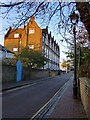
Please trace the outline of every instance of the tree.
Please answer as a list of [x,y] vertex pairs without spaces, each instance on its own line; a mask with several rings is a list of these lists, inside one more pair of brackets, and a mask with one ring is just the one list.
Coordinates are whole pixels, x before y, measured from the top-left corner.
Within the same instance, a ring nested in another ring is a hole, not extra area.
[[67,52],[63,52],[65,53],[67,58],[68,58],[68,60],[72,67],[74,66],[74,52],[70,50]]
[[24,66],[30,66],[34,68],[39,68],[43,67],[43,66],[45,62],[44,61],[48,62],[47,61],[47,60],[42,53],[43,52],[32,50],[33,49],[23,48],[21,54],[20,53],[19,58],[22,62]]
[[[77,64],[77,68],[79,76],[79,77],[82,76],[86,77],[84,76],[89,77],[90,77],[90,51],[89,47],[85,46],[80,46],[80,42],[79,45],[77,43],[77,55],[76,53],[77,57],[76,56],[77,60],[76,58]],[[72,63],[73,66],[74,64],[74,51],[68,51],[70,52],[66,52],[64,53],[68,56],[66,57],[69,58],[71,63]]]
[[69,61],[63,60],[61,64],[61,66],[67,70],[68,68],[69,70],[70,65]]
[[85,76],[89,78],[90,78],[90,49],[87,47],[81,47],[80,50],[80,55],[78,56],[79,62],[79,72],[78,70],[79,76],[84,76],[85,78]]

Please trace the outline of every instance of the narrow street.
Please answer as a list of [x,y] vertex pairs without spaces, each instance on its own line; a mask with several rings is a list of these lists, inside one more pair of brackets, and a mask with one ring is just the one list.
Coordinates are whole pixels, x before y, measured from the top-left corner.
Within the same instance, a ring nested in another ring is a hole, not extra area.
[[68,81],[72,74],[72,72],[69,73],[61,75],[63,76],[58,76],[51,78],[49,78],[49,79],[45,81],[46,80],[39,82],[38,82],[35,84],[31,86],[28,86],[22,89],[15,90],[7,93],[4,93],[2,96],[2,108],[3,118],[30,118],[42,107],[47,103],[60,88]]
[[78,0],[66,2],[68,1],[43,1],[13,0],[0,0],[0,10],[1,14],[0,19],[0,65],[0,114],[0,120],[17,119],[35,120],[52,119],[61,119],[65,118],[72,119],[81,119],[90,120],[90,0],[76,1]]

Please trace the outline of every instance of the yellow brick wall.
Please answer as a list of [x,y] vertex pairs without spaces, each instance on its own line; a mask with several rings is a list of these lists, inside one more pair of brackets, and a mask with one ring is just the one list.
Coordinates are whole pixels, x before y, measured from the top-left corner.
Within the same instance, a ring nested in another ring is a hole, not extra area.
[[84,78],[80,78],[80,89],[81,99],[85,110],[88,118],[88,120],[90,120],[90,85],[88,83],[87,78],[83,77]]
[[9,50],[13,52],[13,48],[17,48],[18,46],[18,39],[8,38],[4,40],[4,46]]
[[[20,28],[20,29],[15,30],[13,29],[11,30],[7,37],[5,37],[4,42],[4,46],[9,50],[13,52],[14,52],[13,49],[13,48],[17,48],[20,47],[21,48],[26,46],[26,41],[25,30]],[[18,38],[14,38],[14,34],[18,34],[16,33],[21,34],[21,37]],[[21,45],[20,43],[21,40]],[[15,53],[17,53],[16,51]]]
[[[39,50],[41,50],[42,42],[42,31],[35,21],[33,20],[29,21],[29,24],[27,25],[28,27],[28,45],[34,45],[34,49]],[[30,34],[29,33],[30,30],[34,30],[34,33]]]

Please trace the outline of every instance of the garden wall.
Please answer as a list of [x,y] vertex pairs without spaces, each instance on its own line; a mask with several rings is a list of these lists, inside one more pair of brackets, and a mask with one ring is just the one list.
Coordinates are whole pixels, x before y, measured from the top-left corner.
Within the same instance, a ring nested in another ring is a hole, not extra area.
[[[49,73],[49,70],[32,69],[28,67],[27,68],[23,67],[22,76],[22,80],[35,80],[36,78],[36,80],[41,78],[50,77],[48,76],[53,76],[53,77],[57,75],[58,72],[56,71],[50,71]],[[7,65],[3,65],[2,68],[2,83],[12,82],[16,82],[16,67],[14,66]]]
[[81,79],[80,77],[80,89],[81,99],[84,106],[84,108],[86,112],[88,119],[90,120],[90,80],[86,80],[88,79],[86,77],[82,77]]

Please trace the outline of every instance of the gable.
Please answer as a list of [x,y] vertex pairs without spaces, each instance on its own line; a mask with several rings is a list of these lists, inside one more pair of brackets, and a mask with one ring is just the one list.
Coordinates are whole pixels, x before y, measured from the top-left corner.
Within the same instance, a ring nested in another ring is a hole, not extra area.
[[7,38],[15,38],[15,35],[13,34],[18,34],[18,38],[20,34],[22,34],[23,31],[24,33],[24,28],[20,28],[16,29],[12,28],[14,29],[11,28],[7,33],[5,36],[5,40]]

